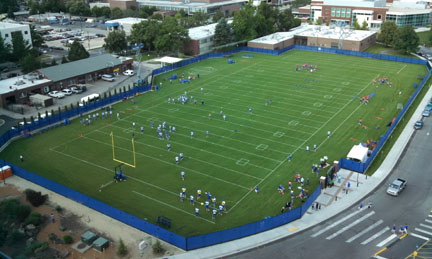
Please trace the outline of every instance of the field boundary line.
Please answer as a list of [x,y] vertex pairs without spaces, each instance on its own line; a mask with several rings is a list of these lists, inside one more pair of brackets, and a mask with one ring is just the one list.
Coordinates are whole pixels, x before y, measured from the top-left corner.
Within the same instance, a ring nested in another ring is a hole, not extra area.
[[[350,100],[336,113],[325,123],[318,129],[307,139],[293,151],[293,155],[294,154],[308,141],[326,125],[335,117],[349,105],[353,100]],[[257,186],[267,179],[270,176],[283,164],[290,158],[288,157],[279,164],[265,177],[261,180],[262,181],[255,186]],[[238,204],[252,192],[252,190],[249,190],[237,203],[232,206],[228,212],[235,208]],[[363,92],[372,82],[371,80],[359,93]],[[376,77],[380,76],[378,74]]]
[[[210,175],[207,175],[196,170],[192,169],[179,165],[174,164],[163,160],[161,159],[150,156],[147,155],[139,152],[136,152],[137,155],[139,155],[152,159],[157,160],[163,163],[176,166],[180,168],[183,168],[189,171],[189,172],[193,172],[200,175],[207,177],[224,182],[241,188],[243,189],[250,190],[247,187],[230,182]],[[96,142],[105,145],[111,146],[111,145],[95,139],[83,136],[85,137],[81,137]],[[129,150],[124,148],[118,147],[116,148],[124,150],[128,152],[133,152]]]
[[[189,156],[187,157],[195,160],[199,162],[205,163],[210,165],[224,169],[228,171],[232,171],[234,173],[241,174],[241,175],[257,179],[257,180],[261,180],[263,178],[261,178],[251,175],[246,174],[233,169],[225,168],[227,167],[222,166],[212,163],[204,161],[200,159],[194,158]],[[151,147],[156,149],[161,150],[165,152],[174,153],[166,149],[158,147],[148,144],[139,141],[135,141],[135,143]],[[115,136],[118,138],[119,138],[130,141],[129,140],[129,139],[119,136]],[[96,131],[101,133],[103,134],[108,135],[110,135],[109,134],[102,131]],[[154,138],[158,138],[156,137],[154,137],[150,136],[150,137]],[[272,169],[265,169],[270,171]]]
[[399,74],[407,65],[406,64],[396,73]]
[[167,203],[163,202],[148,196],[138,192],[134,190],[132,190],[132,192],[143,197],[147,198],[156,202],[158,202],[172,208],[197,218],[208,222],[212,224],[215,224],[215,222],[211,221],[200,216],[196,216],[193,214],[182,209],[176,207]]

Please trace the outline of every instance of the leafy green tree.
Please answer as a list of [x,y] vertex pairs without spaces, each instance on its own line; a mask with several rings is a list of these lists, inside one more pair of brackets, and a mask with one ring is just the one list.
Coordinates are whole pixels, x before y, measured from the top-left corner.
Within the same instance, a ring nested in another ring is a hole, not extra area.
[[384,44],[385,46],[390,47],[388,46],[393,46],[398,37],[398,28],[396,24],[393,22],[387,21],[383,23],[381,27],[381,31],[378,36],[378,40]]
[[408,25],[401,28],[399,28],[399,34],[398,38],[395,43],[394,48],[404,53],[407,53],[416,52],[419,44],[419,37],[412,26]]
[[109,33],[107,37],[104,39],[105,43],[104,47],[106,51],[110,52],[119,53],[126,49],[127,47],[126,33],[122,30],[116,30],[118,31],[113,31]]
[[147,18],[153,15],[153,13],[157,10],[156,7],[153,7],[145,6],[140,9],[139,10],[139,17],[143,18]]
[[32,46],[35,47],[41,47],[41,46],[44,42],[44,41],[41,35],[38,31],[35,30],[35,26],[31,24],[30,25],[30,31],[32,42]]
[[25,42],[23,37],[21,31],[11,32],[12,38],[12,60],[17,61],[21,60],[21,59],[29,53],[29,47],[27,42]]
[[43,0],[41,4],[41,9],[43,9],[45,13],[46,11],[53,12],[65,12],[66,10],[65,1],[61,0]]
[[159,13],[155,13],[150,17],[153,19],[161,21],[163,20],[163,16]]
[[0,13],[7,13],[11,11],[12,12],[18,11],[19,9],[18,5],[17,0],[1,0],[0,3]]
[[106,18],[110,18],[111,16],[111,9],[108,7],[105,6],[100,8],[102,16],[104,16]]
[[68,61],[66,57],[64,56],[63,55],[61,63],[63,64],[68,63]]
[[68,1],[66,5],[66,9],[68,10],[70,14],[75,15],[79,15],[90,16],[91,14],[90,6],[83,1]]
[[234,14],[233,26],[235,39],[237,41],[246,40],[250,40],[256,38],[257,34],[255,30],[255,20],[254,16],[255,10],[251,3],[249,3],[244,6],[244,8]]
[[429,32],[429,34],[428,41],[429,45],[432,45],[432,26]]
[[285,10],[279,13],[278,16],[277,22],[276,23],[278,32],[279,31],[288,31],[292,28],[299,26],[301,22],[298,18],[297,20],[292,13],[291,9],[285,9]]
[[53,66],[57,65],[57,63],[55,59],[53,58],[51,62],[51,66]]
[[214,23],[220,22],[218,21],[225,16],[224,15],[224,14],[219,8],[215,13],[212,18]]
[[96,17],[100,17],[103,16],[102,11],[102,9],[100,7],[96,6],[95,6],[92,8],[91,9],[92,16]]
[[0,247],[2,247],[7,239],[8,232],[7,228],[2,225],[0,225]]
[[2,37],[0,37],[0,60],[6,61],[4,60],[9,60],[11,52],[11,48],[10,45],[5,43]]
[[188,38],[188,33],[186,29],[178,24],[176,19],[173,17],[167,17],[162,23],[160,30],[159,35],[154,41],[155,47],[158,53],[165,53],[169,52],[173,53],[177,53],[183,49],[183,41]]
[[228,25],[227,21],[225,18],[221,18],[215,28],[214,42],[215,46],[218,46],[225,45],[231,42],[232,40],[232,29],[230,25]]
[[111,12],[111,18],[114,19],[118,19],[123,17],[123,12],[120,8],[116,7],[112,9]]
[[368,23],[365,21],[364,20],[360,29],[363,30],[368,30],[369,28],[368,27]]
[[135,6],[131,6],[131,8],[129,8],[123,11],[123,17],[139,17],[139,12],[136,8]]
[[43,11],[41,11],[41,7],[38,1],[31,1],[28,4],[29,9],[30,7],[30,15],[34,15],[39,13],[43,13]]
[[125,245],[122,239],[120,239],[119,246],[117,251],[117,255],[122,257],[127,255],[128,253],[127,247]]
[[202,12],[204,11],[200,11],[195,13],[190,17],[192,19],[192,23],[194,27],[201,26],[208,24],[208,21],[210,16],[206,13]]
[[319,17],[316,22],[317,25],[322,25],[322,19],[323,18]]
[[133,43],[143,43],[146,49],[150,51],[155,49],[155,45],[154,43],[159,34],[161,27],[161,23],[155,20],[151,20],[143,21],[141,22],[132,26],[131,34],[129,38],[129,40]]
[[87,58],[89,57],[89,53],[86,50],[78,41],[74,41],[71,45],[68,54],[68,60],[70,61],[74,61]]
[[355,30],[361,30],[361,27],[359,23],[358,22],[357,17],[356,19],[355,17],[353,26]]

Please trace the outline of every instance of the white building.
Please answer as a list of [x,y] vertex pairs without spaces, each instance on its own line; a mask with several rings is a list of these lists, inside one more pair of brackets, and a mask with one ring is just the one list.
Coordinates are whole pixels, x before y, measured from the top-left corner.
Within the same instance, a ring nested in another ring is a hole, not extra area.
[[[196,55],[203,54],[209,52],[213,50],[215,30],[218,23],[214,23],[208,25],[196,27],[188,29],[188,35],[190,39],[184,46],[185,50],[191,55]],[[226,23],[230,24],[232,23],[232,19],[228,19]]]
[[132,28],[133,25],[147,20],[147,19],[138,18],[128,17],[129,18],[125,18],[119,19],[106,21],[105,26],[106,24],[108,32],[119,30],[121,30],[125,31],[126,35],[129,36],[131,32]]
[[24,40],[27,44],[28,46],[32,47],[32,41],[31,36],[30,29],[29,25],[10,23],[8,23],[0,22],[0,34],[3,39],[5,44],[9,44],[11,47],[13,46],[12,41],[12,34],[15,32],[21,32],[22,35]]

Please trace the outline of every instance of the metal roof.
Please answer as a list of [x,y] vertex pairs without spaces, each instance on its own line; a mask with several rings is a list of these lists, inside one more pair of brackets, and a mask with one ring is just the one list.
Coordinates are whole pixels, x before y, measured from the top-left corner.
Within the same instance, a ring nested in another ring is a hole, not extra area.
[[110,67],[122,64],[122,61],[110,54],[106,54],[102,55],[88,58],[59,65],[46,68],[39,69],[38,71],[54,82],[60,81],[66,79],[71,78],[85,74]]

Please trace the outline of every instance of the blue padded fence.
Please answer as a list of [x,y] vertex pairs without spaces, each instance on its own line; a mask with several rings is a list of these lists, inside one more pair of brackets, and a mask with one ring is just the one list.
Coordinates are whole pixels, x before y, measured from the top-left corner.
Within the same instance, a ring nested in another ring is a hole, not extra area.
[[[157,237],[180,248],[187,250],[195,249],[233,240],[251,235],[283,225],[299,218],[303,215],[321,192],[321,185],[314,191],[308,200],[304,202],[302,206],[291,211],[256,222],[226,230],[186,238],[173,233],[127,213],[121,211],[106,204],[35,174],[8,163],[17,175],[80,203],[127,224]],[[229,51],[218,53],[209,53],[153,70],[152,79],[156,75],[210,58],[219,58],[243,51],[275,55],[279,55],[293,49],[346,55],[408,63],[426,65],[430,71],[430,66],[426,61],[408,58],[353,51],[307,46],[294,45],[280,50],[271,50],[247,47],[240,47]],[[134,87],[125,92],[73,109],[45,118],[33,123],[14,129],[9,130],[0,137],[0,147],[16,136],[20,136],[23,130],[33,131],[38,129],[51,128],[55,125],[62,125],[63,119],[68,119],[93,110],[98,109],[131,96],[151,90],[151,84]],[[340,167],[360,172],[364,172],[373,160],[376,155],[401,118],[430,76],[431,72],[429,72],[392,125],[381,139],[377,147],[367,162],[363,164],[344,159],[340,159]]]

